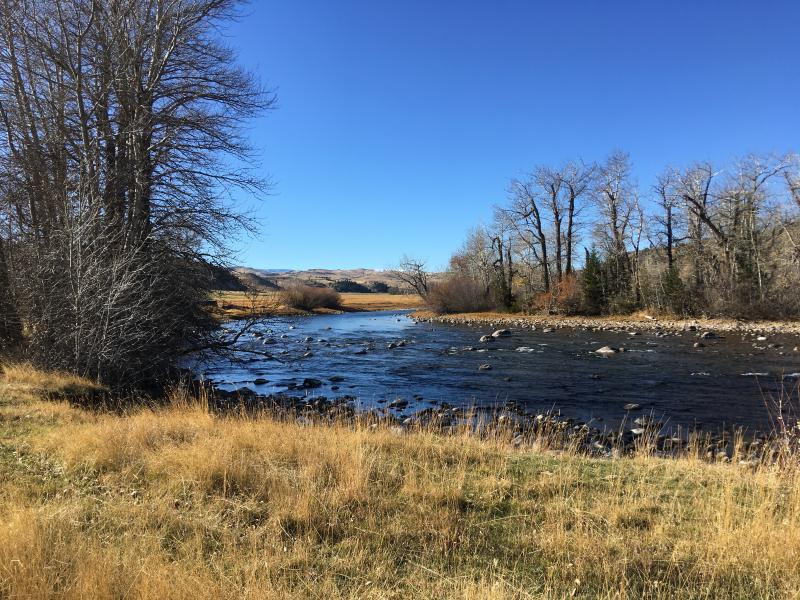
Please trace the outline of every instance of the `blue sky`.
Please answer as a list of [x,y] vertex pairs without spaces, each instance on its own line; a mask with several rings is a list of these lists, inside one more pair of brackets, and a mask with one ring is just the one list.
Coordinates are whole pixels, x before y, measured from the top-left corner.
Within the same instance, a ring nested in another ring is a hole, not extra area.
[[238,263],[261,268],[384,268],[394,266],[404,253],[427,259],[432,267],[443,266],[471,226],[491,220],[492,205],[503,202],[508,182],[538,163],[558,163],[568,159],[601,160],[615,147],[629,151],[642,190],[666,164],[683,165],[696,159],[724,161],[749,152],[783,152],[800,148],[800,2],[687,1],[683,2],[537,1],[467,1],[257,0],[246,8],[246,16],[227,30],[228,43],[238,50],[240,61],[278,94],[278,106],[248,128],[265,172],[275,181],[272,195],[257,203],[240,196],[260,220],[260,236],[238,241]]

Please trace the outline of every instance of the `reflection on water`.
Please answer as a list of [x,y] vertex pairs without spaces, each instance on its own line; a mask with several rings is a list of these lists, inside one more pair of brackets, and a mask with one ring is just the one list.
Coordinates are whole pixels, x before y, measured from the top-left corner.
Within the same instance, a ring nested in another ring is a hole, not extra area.
[[[241,341],[241,349],[270,353],[276,360],[242,351],[242,364],[218,359],[194,365],[198,373],[225,390],[247,387],[262,394],[288,391],[309,378],[321,380],[321,388],[290,393],[334,396],[353,395],[363,409],[400,398],[410,401],[406,413],[430,406],[433,401],[465,406],[502,404],[512,399],[533,413],[551,410],[585,421],[594,418],[613,427],[625,414],[624,405],[634,404],[677,427],[701,424],[708,429],[734,424],[760,430],[769,426],[763,396],[776,392],[782,384],[794,388],[797,382],[788,375],[800,372],[800,354],[791,351],[797,340],[773,335],[766,341],[736,333],[720,339],[704,340],[705,348],[694,348],[696,333],[660,336],[652,331],[633,336],[625,332],[596,332],[568,329],[546,332],[520,329],[489,343],[478,341],[491,327],[474,328],[413,322],[405,312],[378,312],[274,319]],[[629,351],[606,357],[593,352],[604,345],[623,346]]]

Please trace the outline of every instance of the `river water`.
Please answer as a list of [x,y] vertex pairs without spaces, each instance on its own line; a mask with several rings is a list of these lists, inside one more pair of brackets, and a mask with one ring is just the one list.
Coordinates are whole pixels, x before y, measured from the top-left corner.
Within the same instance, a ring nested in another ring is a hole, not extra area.
[[[764,402],[784,388],[797,394],[796,373],[800,372],[800,353],[792,351],[800,341],[796,337],[771,335],[765,340],[735,332],[704,342],[705,348],[693,348],[698,334],[687,332],[662,336],[646,330],[635,336],[627,332],[591,331],[564,328],[551,331],[520,329],[486,344],[478,340],[493,329],[414,322],[403,310],[273,319],[239,341],[241,361],[207,359],[193,366],[199,376],[228,391],[246,387],[260,394],[282,393],[325,397],[354,396],[357,408],[384,407],[396,398],[409,401],[407,408],[393,409],[396,414],[410,414],[442,402],[457,406],[499,406],[512,400],[532,414],[551,411],[602,427],[616,427],[626,414],[625,404],[634,404],[672,427],[714,429],[736,425],[757,432],[772,428]],[[593,352],[603,346],[624,346],[628,351],[606,357]],[[297,389],[307,377],[323,383],[314,389]],[[275,359],[257,354],[269,352]]]

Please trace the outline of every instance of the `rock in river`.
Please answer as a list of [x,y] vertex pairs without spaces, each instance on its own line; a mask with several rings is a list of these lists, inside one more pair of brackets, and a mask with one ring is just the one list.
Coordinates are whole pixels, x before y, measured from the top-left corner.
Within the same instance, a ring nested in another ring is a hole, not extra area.
[[312,378],[305,378],[300,388],[303,389],[308,389],[317,388],[322,385],[322,381],[318,379]]
[[487,371],[492,369],[492,366],[489,364],[483,364],[479,365],[478,369],[482,371]]
[[596,350],[595,353],[602,355],[608,355],[615,354],[619,352],[619,349],[613,348],[609,346],[605,346]]
[[630,411],[637,410],[641,408],[640,404],[633,403],[629,403],[624,405],[624,407],[623,407],[625,411]]
[[490,335],[494,338],[502,337],[511,335],[511,330],[507,329],[500,329],[495,331]]
[[480,337],[480,342],[488,342],[493,340],[492,336],[488,335],[484,335]]

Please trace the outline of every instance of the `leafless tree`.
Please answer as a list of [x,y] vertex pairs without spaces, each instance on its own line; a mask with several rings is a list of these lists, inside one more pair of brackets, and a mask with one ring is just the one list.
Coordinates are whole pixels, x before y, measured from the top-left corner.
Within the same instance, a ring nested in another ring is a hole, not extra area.
[[427,271],[425,261],[418,259],[404,256],[397,269],[390,271],[390,275],[403,286],[408,288],[418,294],[421,298],[426,299],[429,293],[429,276]]
[[490,235],[485,226],[479,226],[469,232],[462,247],[451,256],[450,263],[450,270],[462,276],[467,277],[479,283],[488,292],[492,282],[491,274],[493,270],[494,256]]
[[505,222],[501,220],[495,223],[489,235],[493,253],[492,270],[494,287],[497,303],[504,308],[511,308],[514,302],[514,278],[516,274],[512,250],[513,241],[511,235],[512,229],[506,226]]
[[639,227],[636,220],[640,213],[637,190],[632,180],[630,159],[627,153],[616,151],[609,156],[605,162],[598,167],[598,174],[593,192],[594,201],[601,218],[599,225],[595,230],[595,236],[607,256],[607,263],[610,267],[609,282],[612,293],[621,298],[627,298],[631,291],[633,269],[630,252],[630,240]]
[[672,269],[675,264],[675,246],[683,241],[680,197],[678,187],[679,176],[674,169],[668,168],[658,176],[653,188],[655,195],[655,202],[659,212],[653,218],[659,228],[655,233],[657,237],[657,244],[663,246],[667,260],[667,269]]
[[4,136],[0,146],[1,220],[8,226],[1,235],[16,309],[31,331],[28,350],[32,359],[125,386],[159,376],[182,350],[199,346],[213,325],[203,307],[210,279],[205,264],[224,254],[231,231],[252,225],[228,200],[231,187],[260,192],[265,183],[253,174],[251,153],[241,128],[245,120],[271,105],[272,100],[235,62],[233,52],[219,41],[218,26],[236,15],[238,0],[0,0],[0,123]]
[[579,226],[578,219],[583,209],[583,199],[590,191],[594,181],[595,173],[595,165],[587,165],[582,162],[569,161],[561,168],[561,178],[566,191],[567,198],[566,203],[566,216],[565,251],[566,264],[565,273],[571,275],[574,269],[574,258]]
[[513,180],[509,192],[510,201],[508,206],[499,209],[497,221],[501,221],[515,232],[517,240],[526,247],[536,262],[541,274],[542,286],[545,292],[549,291],[551,283],[547,228],[544,218],[543,201],[534,181],[527,181]]
[[[725,171],[716,171],[709,163],[701,163],[687,169],[680,177],[680,196],[685,204],[689,218],[689,237],[692,244],[696,289],[716,290],[718,297],[712,304],[729,305],[736,303],[764,302],[766,298],[766,278],[770,275],[764,257],[776,243],[779,226],[776,193],[773,183],[778,175],[785,173],[788,165],[786,159],[771,157],[747,156]],[[755,290],[755,296],[750,295],[750,290]]]

